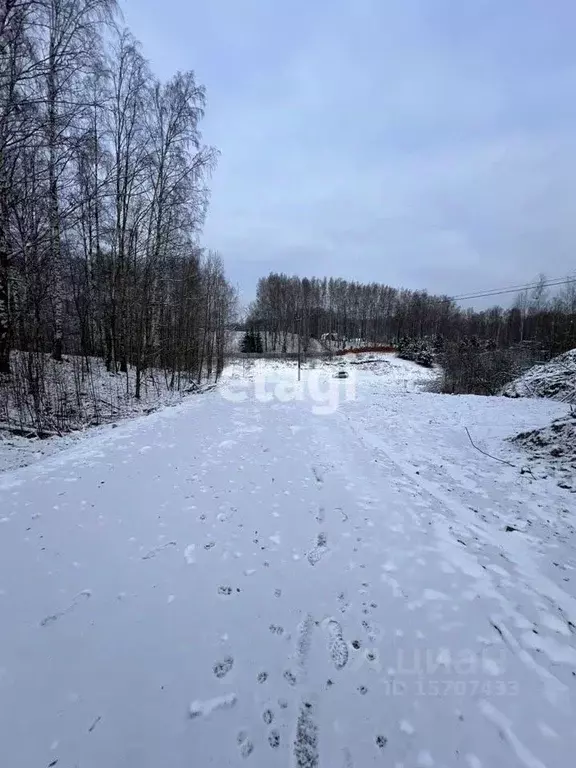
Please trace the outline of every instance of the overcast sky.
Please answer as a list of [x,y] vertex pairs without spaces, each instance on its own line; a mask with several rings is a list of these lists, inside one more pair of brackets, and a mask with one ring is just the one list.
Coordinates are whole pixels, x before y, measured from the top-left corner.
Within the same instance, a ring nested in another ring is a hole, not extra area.
[[156,73],[164,79],[178,69],[193,69],[208,91],[208,109],[202,128],[205,142],[217,146],[222,154],[211,184],[212,200],[202,242],[222,253],[230,276],[246,300],[252,297],[256,279],[272,270],[311,276],[331,275],[453,294],[529,282],[541,271],[554,278],[576,270],[574,235],[576,220],[576,5],[574,0],[278,0],[120,0],[126,23],[140,39]]

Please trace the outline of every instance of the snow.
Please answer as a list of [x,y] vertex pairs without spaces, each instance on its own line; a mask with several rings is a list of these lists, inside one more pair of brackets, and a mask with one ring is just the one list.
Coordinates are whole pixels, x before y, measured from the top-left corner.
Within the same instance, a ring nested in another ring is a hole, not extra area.
[[237,696],[233,693],[224,696],[216,697],[212,699],[204,701],[195,701],[190,704],[190,717],[195,718],[201,716],[207,716],[219,709],[229,708],[235,705],[237,701]]
[[[0,388],[0,472],[22,467],[75,445],[94,433],[94,425],[111,423],[149,413],[162,407],[179,404],[190,391],[201,393],[213,385],[207,384],[199,385],[183,377],[180,390],[171,387],[163,371],[149,368],[143,375],[140,401],[135,399],[136,370],[131,365],[125,374],[107,372],[103,361],[98,358],[88,358],[89,368],[87,373],[85,357],[67,356],[60,364],[45,355],[45,388],[47,399],[44,406],[45,413],[58,414],[64,400],[68,403],[71,416],[66,419],[66,429],[63,434],[43,439],[15,434],[13,430],[29,430],[32,436],[37,431],[26,420],[34,410],[31,398],[23,415],[23,421],[14,401],[14,394],[9,387]],[[16,351],[11,358],[15,370],[25,367],[25,357]],[[47,429],[58,433],[58,425],[51,424],[47,416]],[[149,450],[149,446],[142,446],[141,451]]]
[[[505,438],[567,415],[567,405],[550,400],[446,396],[425,392],[436,374],[390,355],[368,365],[367,358],[306,368],[299,386],[294,365],[274,361],[232,365],[218,390],[119,425],[100,427],[59,453],[0,476],[0,690],[2,765],[179,768],[195,765],[313,768],[325,766],[514,766],[566,768],[576,747],[574,696],[576,685],[576,540],[574,495],[553,480],[522,472],[526,457]],[[332,378],[343,364],[351,375],[346,380]]]
[[[576,490],[576,411],[566,414],[550,423],[534,429],[525,430],[513,437],[513,441],[524,448],[532,472],[542,475],[551,474],[558,478],[558,482],[566,488]],[[529,397],[550,398],[571,404],[576,404],[576,348],[553,359],[549,363],[532,367],[523,375],[505,387],[502,393],[508,397]]]
[[559,484],[566,488],[576,490],[576,411],[569,415],[556,419],[549,425],[532,430],[522,432],[514,437],[512,441],[521,446],[527,451],[527,458],[532,471],[541,475],[551,474],[559,479]]
[[569,403],[576,403],[576,348],[554,358],[548,363],[534,366],[521,376],[506,386],[503,391],[504,395],[510,397],[546,397]]

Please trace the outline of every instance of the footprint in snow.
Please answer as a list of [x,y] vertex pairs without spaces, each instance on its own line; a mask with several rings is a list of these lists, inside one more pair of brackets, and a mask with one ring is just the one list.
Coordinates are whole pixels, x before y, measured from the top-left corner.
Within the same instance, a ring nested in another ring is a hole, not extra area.
[[227,674],[231,671],[234,664],[234,659],[230,656],[226,656],[223,660],[218,662],[214,664],[213,668],[213,672],[216,677],[220,679],[224,678]]
[[303,675],[306,669],[307,661],[311,646],[312,634],[315,624],[313,617],[308,613],[297,627],[296,651],[296,655],[299,667]]
[[328,553],[327,538],[325,533],[318,533],[316,545],[307,554],[307,558],[310,565],[315,566]]
[[382,750],[386,747],[388,740],[385,736],[381,735],[377,735],[375,740],[376,742],[377,747]]
[[276,729],[272,729],[268,735],[268,743],[271,748],[275,749],[279,748],[280,744],[280,732]]
[[361,624],[363,628],[367,633],[368,637],[371,642],[375,642],[378,638],[380,630],[372,624],[365,620],[362,620]]
[[245,759],[251,755],[254,750],[254,745],[252,741],[247,738],[247,734],[243,731],[240,731],[237,737],[237,741],[239,745],[239,749],[241,757]]
[[[226,596],[230,596],[233,592],[234,591],[232,587],[228,585],[222,585],[218,587],[218,594],[221,595]],[[241,591],[240,588],[236,588],[236,592],[238,593]]]
[[318,468],[312,465],[311,469],[316,481],[318,484],[322,484],[324,480],[322,475]]
[[296,685],[297,681],[296,675],[290,670],[289,669],[284,671],[283,676],[284,678],[292,687]]
[[348,646],[344,640],[341,625],[336,620],[332,619],[327,622],[326,628],[328,633],[328,649],[330,657],[336,669],[341,669],[345,667],[348,661],[349,653]]
[[293,749],[295,768],[318,768],[319,764],[319,730],[315,718],[314,706],[311,701],[305,700],[301,704],[296,727],[296,732]]

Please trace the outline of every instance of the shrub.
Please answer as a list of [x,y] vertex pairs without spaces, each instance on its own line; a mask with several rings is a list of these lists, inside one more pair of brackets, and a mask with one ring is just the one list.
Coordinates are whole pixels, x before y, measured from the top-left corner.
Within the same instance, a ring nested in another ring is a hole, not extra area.
[[505,385],[519,375],[522,369],[521,358],[516,349],[494,349],[491,345],[482,345],[467,340],[462,342],[446,343],[440,361],[443,368],[442,387],[443,393],[458,394],[470,394],[497,395]]
[[432,347],[426,339],[412,340],[404,337],[398,345],[398,356],[403,359],[413,361],[425,367],[431,368],[434,364],[434,353]]

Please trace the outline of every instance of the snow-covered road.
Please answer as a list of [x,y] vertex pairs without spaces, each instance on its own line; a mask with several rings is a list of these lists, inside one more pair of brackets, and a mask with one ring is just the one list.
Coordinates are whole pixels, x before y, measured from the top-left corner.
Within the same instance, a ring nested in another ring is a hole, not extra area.
[[571,764],[576,744],[574,693],[576,689],[576,572],[575,495],[481,454],[470,445],[465,425],[476,443],[521,467],[522,456],[502,444],[502,437],[562,415],[566,407],[547,401],[523,401],[419,394],[400,376],[387,388],[385,376],[360,371],[355,398],[329,414],[314,415],[309,399],[261,402],[248,387],[246,399],[232,402],[216,392],[100,433],[61,455],[0,477],[0,765],[15,768],[183,768],[227,765],[362,768],[369,765],[563,768]]

